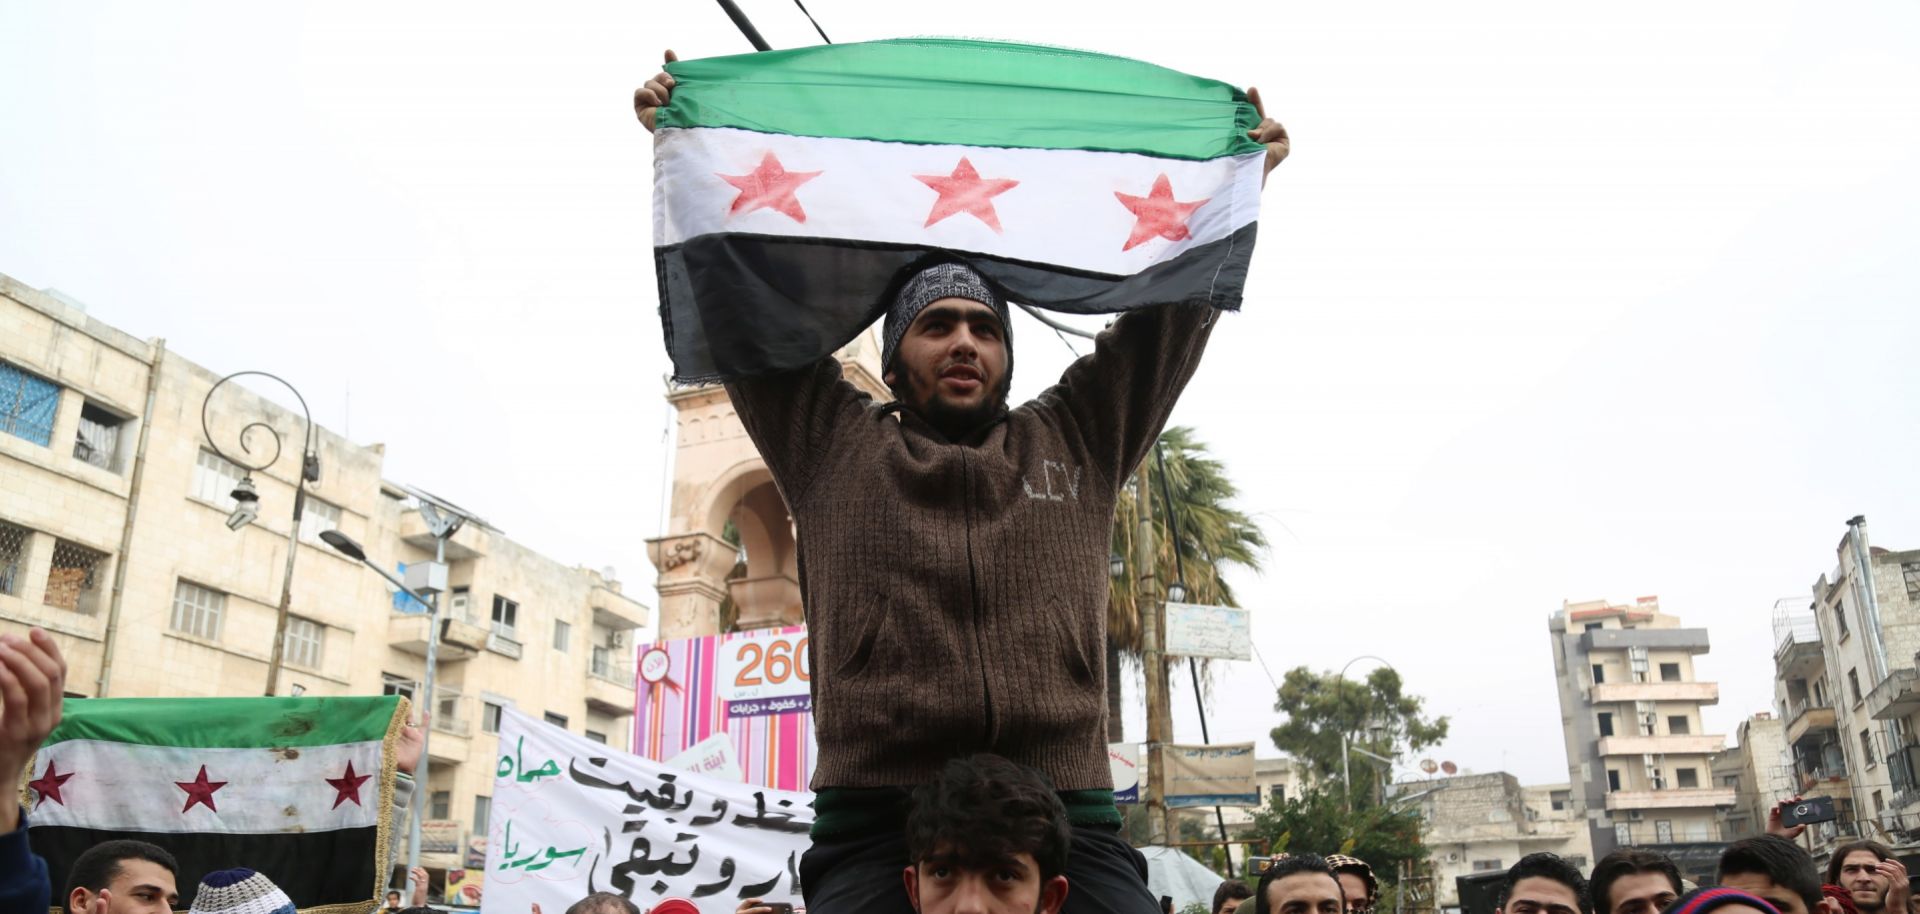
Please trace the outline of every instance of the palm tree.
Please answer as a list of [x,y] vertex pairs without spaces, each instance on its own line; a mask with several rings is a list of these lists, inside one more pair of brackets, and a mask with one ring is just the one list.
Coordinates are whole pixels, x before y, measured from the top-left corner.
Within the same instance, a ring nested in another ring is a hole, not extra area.
[[[1239,492],[1220,461],[1209,456],[1207,448],[1188,427],[1170,427],[1159,438],[1164,456],[1167,488],[1162,488],[1157,464],[1150,480],[1149,498],[1155,524],[1156,574],[1163,587],[1176,578],[1176,553],[1163,492],[1171,491],[1180,539],[1188,601],[1199,604],[1238,606],[1232,589],[1223,576],[1229,565],[1261,571],[1268,541],[1251,516],[1229,505]],[[1126,558],[1126,572],[1110,581],[1107,658],[1110,742],[1121,741],[1120,657],[1127,656],[1138,662],[1142,647],[1141,617],[1136,601],[1135,539],[1137,528],[1135,487],[1140,477],[1137,473],[1123,490],[1116,509],[1112,540],[1114,552]]]

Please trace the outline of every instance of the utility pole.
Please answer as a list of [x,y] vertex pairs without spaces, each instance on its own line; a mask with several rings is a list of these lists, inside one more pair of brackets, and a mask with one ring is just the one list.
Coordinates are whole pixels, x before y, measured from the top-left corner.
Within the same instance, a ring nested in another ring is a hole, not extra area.
[[1156,593],[1157,565],[1154,541],[1148,462],[1143,460],[1136,473],[1136,604],[1142,627],[1142,660],[1144,669],[1147,711],[1147,754],[1148,774],[1146,803],[1150,824],[1150,833],[1166,841],[1177,840],[1172,828],[1166,801],[1166,782],[1165,747],[1172,741],[1169,691],[1162,649],[1164,629],[1164,604]]

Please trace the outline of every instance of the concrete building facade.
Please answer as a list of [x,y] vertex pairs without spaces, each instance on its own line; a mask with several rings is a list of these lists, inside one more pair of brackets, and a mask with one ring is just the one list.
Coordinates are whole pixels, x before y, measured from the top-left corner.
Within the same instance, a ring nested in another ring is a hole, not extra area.
[[1713,784],[1733,789],[1735,797],[1733,805],[1719,808],[1721,839],[1729,841],[1764,833],[1770,809],[1780,801],[1793,795],[1795,786],[1783,722],[1771,712],[1760,712],[1741,722],[1737,732],[1737,743],[1712,758]]
[[1718,684],[1696,680],[1693,658],[1709,650],[1706,630],[1682,628],[1677,618],[1661,612],[1657,597],[1642,597],[1632,604],[1611,604],[1603,600],[1566,604],[1549,622],[1572,790],[1585,816],[1594,855],[1603,855],[1621,846],[1670,847],[1679,852],[1687,845],[1718,841],[1720,830],[1715,809],[1734,805],[1734,790],[1713,782],[1711,757],[1724,749],[1724,736],[1705,733],[1700,708],[1718,701]]
[[1418,877],[1429,880],[1433,903],[1439,910],[1458,910],[1460,906],[1456,877],[1503,872],[1528,853],[1554,852],[1585,872],[1594,858],[1592,843],[1571,784],[1524,786],[1508,772],[1492,772],[1396,783],[1391,788],[1393,795],[1418,806],[1424,820],[1423,840],[1430,852],[1429,864]]
[[[480,522],[468,523],[448,544],[449,575],[435,696],[421,693],[428,626],[421,605],[397,597],[379,576],[321,543],[319,533],[334,528],[358,541],[382,568],[433,559],[435,542],[415,506],[423,495],[382,478],[383,446],[359,446],[323,428],[311,430],[320,466],[297,531],[292,528],[294,485],[300,476],[304,418],[234,382],[219,387],[208,411],[217,449],[202,435],[202,407],[219,376],[152,341],[142,341],[92,318],[71,303],[0,275],[0,630],[42,627],[54,635],[69,663],[71,697],[240,696],[264,694],[289,541],[297,552],[278,695],[406,694],[433,712],[430,776],[421,796],[438,842],[422,861],[437,870],[461,865],[466,837],[486,835],[499,709],[513,706],[612,745],[629,745],[635,696],[631,645],[648,638],[649,611],[607,573],[570,566],[537,554]],[[260,495],[259,519],[229,530],[235,485],[249,477]],[[249,473],[219,452],[260,463],[276,454],[274,436],[281,443],[273,462]]]
[[1851,519],[1836,548],[1836,565],[1814,582],[1810,601],[1799,612],[1776,604],[1776,698],[1785,723],[1798,791],[1807,796],[1834,796],[1839,818],[1833,825],[1815,827],[1817,854],[1830,850],[1833,843],[1859,834],[1905,848],[1920,845],[1920,742],[1915,736],[1920,719],[1920,550],[1894,551],[1871,545],[1864,516]]

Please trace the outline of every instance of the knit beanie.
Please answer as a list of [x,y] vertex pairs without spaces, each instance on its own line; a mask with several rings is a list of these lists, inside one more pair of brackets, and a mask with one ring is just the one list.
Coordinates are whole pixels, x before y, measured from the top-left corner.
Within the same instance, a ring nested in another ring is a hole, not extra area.
[[236,868],[208,873],[201,881],[189,914],[295,914],[296,908],[288,896],[265,876],[247,868]]
[[883,331],[882,372],[890,369],[899,344],[918,315],[927,305],[942,298],[955,297],[976,301],[993,309],[1000,318],[1007,357],[1007,371],[1010,377],[1012,364],[1011,323],[1007,304],[978,273],[964,263],[948,262],[924,268],[904,284],[886,316]]
[[1742,891],[1719,887],[1698,888],[1679,897],[1664,910],[1663,914],[1703,914],[1716,907],[1731,904],[1740,904],[1750,906],[1766,914],[1779,914],[1770,903],[1759,897]]

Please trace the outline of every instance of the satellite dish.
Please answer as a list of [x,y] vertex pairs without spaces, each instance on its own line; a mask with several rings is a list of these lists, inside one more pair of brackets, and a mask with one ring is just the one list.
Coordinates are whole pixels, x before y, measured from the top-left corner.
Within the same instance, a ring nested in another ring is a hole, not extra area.
[[1446,774],[1450,776],[1457,774],[1458,768],[1452,761],[1445,761],[1441,763],[1441,770]]
[[1436,772],[1439,768],[1436,762],[1430,759],[1423,759],[1419,764],[1420,769],[1424,772],[1430,775]]

